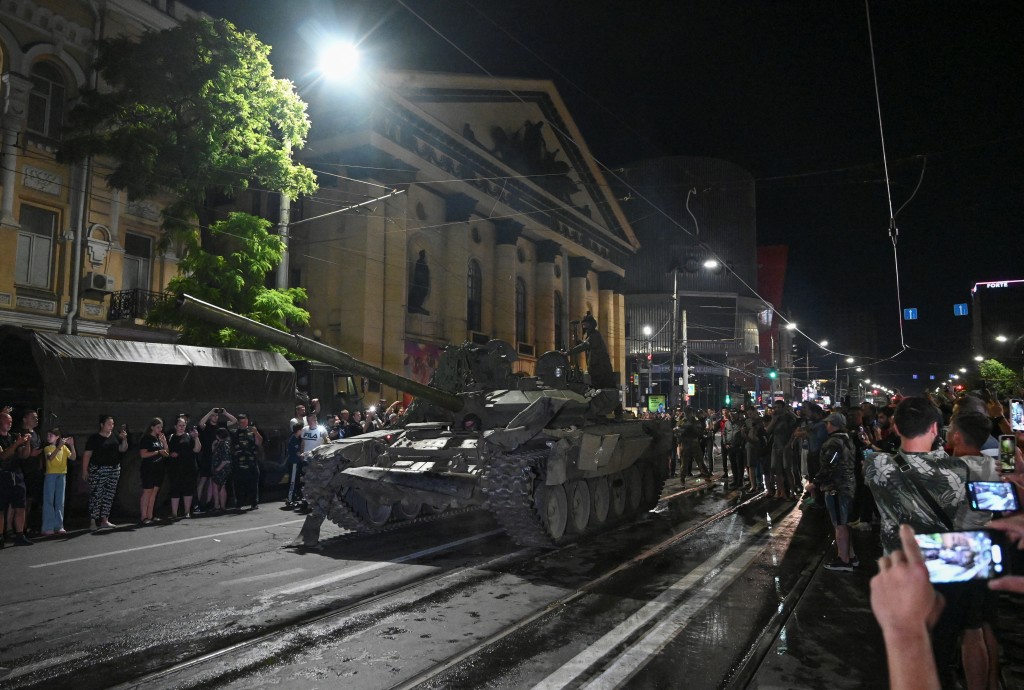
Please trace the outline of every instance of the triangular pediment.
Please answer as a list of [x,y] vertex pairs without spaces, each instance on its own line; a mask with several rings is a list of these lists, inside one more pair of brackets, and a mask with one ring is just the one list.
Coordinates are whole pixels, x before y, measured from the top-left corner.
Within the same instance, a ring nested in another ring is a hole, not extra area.
[[461,145],[502,173],[490,181],[492,185],[526,185],[545,199],[549,208],[559,207],[577,215],[578,221],[627,251],[636,249],[638,243],[605,179],[551,81],[415,72],[390,72],[383,80],[389,90]]

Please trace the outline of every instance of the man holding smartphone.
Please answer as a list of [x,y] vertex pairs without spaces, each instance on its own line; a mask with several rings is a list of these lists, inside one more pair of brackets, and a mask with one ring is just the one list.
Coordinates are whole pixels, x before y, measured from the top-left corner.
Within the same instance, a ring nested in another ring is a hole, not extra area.
[[[901,439],[901,449],[895,453],[876,453],[865,464],[865,481],[875,498],[882,522],[880,537],[886,555],[902,547],[899,532],[900,525],[909,523],[917,534],[984,528],[991,518],[991,514],[970,510],[965,488],[968,481],[998,480],[994,459],[977,454],[951,457],[940,447],[936,449],[936,440],[943,422],[942,413],[925,397],[907,397],[899,403],[893,418],[894,429]],[[936,587],[945,597],[947,604],[933,632],[934,652],[941,675],[952,685],[959,632],[964,630],[981,628],[983,623],[975,591],[962,585],[940,585]],[[984,424],[979,415],[964,413],[954,418],[950,434],[962,438],[973,438],[967,430]],[[977,656],[969,650],[964,659],[965,668],[981,666],[987,670],[987,661],[979,665]],[[976,654],[984,653],[975,647]]]

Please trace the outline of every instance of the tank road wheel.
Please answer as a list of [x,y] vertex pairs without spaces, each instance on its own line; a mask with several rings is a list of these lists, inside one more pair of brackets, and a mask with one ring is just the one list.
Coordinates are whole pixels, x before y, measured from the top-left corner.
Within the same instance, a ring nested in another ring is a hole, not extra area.
[[568,530],[573,533],[581,533],[585,531],[591,515],[591,497],[589,487],[585,480],[569,481],[565,486],[569,509]]
[[589,523],[595,527],[603,524],[608,519],[611,503],[611,494],[608,481],[606,477],[599,477],[587,480],[589,490],[591,498],[591,511]]
[[618,519],[622,517],[626,514],[627,496],[625,477],[623,472],[619,472],[607,477],[610,489],[610,504],[611,518]]
[[551,539],[556,540],[562,537],[566,530],[568,519],[568,504],[565,491],[562,485],[547,486],[540,484],[535,491],[535,505],[542,523]]
[[422,502],[416,502],[406,505],[405,502],[399,501],[394,504],[392,509],[397,519],[402,520],[411,520],[417,518],[420,514],[423,508]]
[[391,504],[382,504],[376,499],[368,497],[353,488],[346,492],[344,500],[354,508],[359,517],[373,527],[379,528],[385,525],[391,517],[392,509]]
[[629,514],[635,513],[640,509],[642,498],[642,479],[640,471],[635,464],[623,471],[626,493],[626,509]]

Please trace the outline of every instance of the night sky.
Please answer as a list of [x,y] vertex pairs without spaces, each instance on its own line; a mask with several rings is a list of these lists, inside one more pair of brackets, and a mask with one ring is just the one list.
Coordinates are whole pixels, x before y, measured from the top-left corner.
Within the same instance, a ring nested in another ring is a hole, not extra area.
[[[278,74],[302,82],[315,62],[315,42],[332,30],[359,41],[371,62],[382,67],[552,79],[596,157],[606,167],[617,168],[646,157],[687,155],[723,158],[750,170],[757,182],[758,244],[788,244],[790,255],[783,309],[815,340],[829,338],[834,306],[859,304],[877,311],[881,356],[900,351],[895,275],[867,21],[864,2],[702,1],[518,0],[335,0],[188,0],[187,4],[227,18],[275,47],[271,57]],[[1024,117],[1024,2],[883,2],[871,1],[871,20],[894,209],[898,211],[900,277],[904,307],[918,307],[920,319],[906,324],[907,353],[874,369],[875,378],[935,370],[946,373],[967,362],[969,319],[953,317],[952,304],[970,301],[969,289],[978,281],[1024,278]]]

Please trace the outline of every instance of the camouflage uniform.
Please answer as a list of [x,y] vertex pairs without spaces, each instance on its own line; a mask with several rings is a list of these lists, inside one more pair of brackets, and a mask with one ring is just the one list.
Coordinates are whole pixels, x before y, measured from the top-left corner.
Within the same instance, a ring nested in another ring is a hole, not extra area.
[[[941,449],[926,453],[904,453],[918,485],[932,496],[956,529],[981,529],[991,520],[991,513],[986,511],[971,511],[966,497],[966,481],[999,481],[994,458],[978,456],[951,457]],[[865,463],[865,482],[875,498],[882,521],[880,537],[886,554],[902,548],[898,532],[900,524],[910,524],[917,533],[948,531],[946,527],[925,501],[908,477],[904,477],[891,454],[878,453]],[[826,457],[823,448],[822,459]]]

